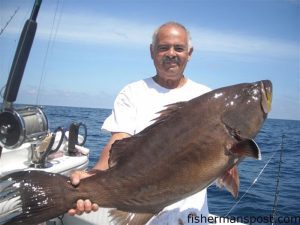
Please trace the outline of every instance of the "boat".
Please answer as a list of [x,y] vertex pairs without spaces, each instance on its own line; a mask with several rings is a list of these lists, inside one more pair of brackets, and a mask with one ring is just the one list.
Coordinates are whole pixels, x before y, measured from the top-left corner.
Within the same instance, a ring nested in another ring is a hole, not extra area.
[[[87,169],[89,161],[89,149],[84,147],[87,135],[87,127],[81,122],[73,122],[67,127],[57,127],[53,132],[49,129],[47,116],[41,106],[34,106],[16,107],[14,103],[16,100],[26,64],[34,38],[37,25],[36,21],[42,0],[36,0],[33,7],[30,18],[26,22],[23,29],[15,55],[5,90],[2,106],[0,110],[0,178],[12,172],[31,170],[38,170],[42,171],[62,174],[68,176],[75,170],[83,170]],[[70,216],[66,214],[42,223],[39,225],[58,225],[62,224],[67,225],[89,225],[94,224],[109,225],[113,225],[108,215],[109,208],[100,208],[97,212],[93,212],[79,216]],[[233,224],[231,222],[213,223],[214,224]],[[210,218],[217,218],[217,216],[210,214]],[[0,201],[0,213],[2,203]],[[242,223],[233,223],[237,225]]]
[[41,3],[41,0],[36,0],[32,10],[30,18],[26,22],[23,28],[7,82],[4,94],[2,106],[0,110],[0,177],[16,171],[37,170],[68,175],[75,170],[84,170],[88,167],[89,159],[89,149],[85,148],[84,145],[87,135],[87,129],[84,123],[78,122],[73,122],[67,127],[57,127],[53,132],[49,129],[47,117],[42,106],[29,106],[21,107],[14,104],[17,98],[18,92],[22,79],[26,64],[34,38],[37,25],[36,21]]
[[[25,23],[18,45],[7,82],[4,94],[3,101],[0,113],[0,177],[10,173],[22,170],[40,170],[68,175],[72,171],[76,169],[85,169],[88,165],[88,158],[89,150],[83,146],[85,142],[87,134],[86,124],[73,122],[68,128],[61,127],[57,127],[54,131],[50,131],[47,117],[43,110],[43,107],[37,106],[33,106],[17,107],[14,105],[22,79],[26,64],[34,38],[37,25],[36,20],[41,3],[41,0],[37,0],[34,5],[30,17]],[[78,134],[83,129],[83,135]]]

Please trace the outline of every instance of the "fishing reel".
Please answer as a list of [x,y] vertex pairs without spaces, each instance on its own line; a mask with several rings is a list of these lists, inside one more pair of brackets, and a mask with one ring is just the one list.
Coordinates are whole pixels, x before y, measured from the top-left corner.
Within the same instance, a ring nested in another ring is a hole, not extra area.
[[46,116],[40,107],[26,107],[20,109],[8,108],[4,108],[0,113],[0,145],[8,149],[13,149],[18,147],[25,143],[30,143],[32,144],[37,143],[45,138],[48,133],[48,121]]

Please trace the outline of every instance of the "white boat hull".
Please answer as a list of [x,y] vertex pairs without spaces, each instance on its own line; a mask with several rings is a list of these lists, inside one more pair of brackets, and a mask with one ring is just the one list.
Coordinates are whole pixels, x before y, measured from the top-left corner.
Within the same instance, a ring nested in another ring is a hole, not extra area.
[[[0,177],[4,176],[10,173],[18,171],[33,170],[40,170],[55,173],[59,173],[65,175],[69,175],[72,171],[77,170],[83,170],[87,168],[89,162],[88,155],[88,151],[84,154],[80,154],[76,156],[69,156],[66,151],[68,143],[66,139],[61,146],[58,151],[50,155],[46,161],[46,168],[35,168],[31,161],[32,150],[31,149],[31,144],[26,143],[15,149],[9,149],[3,148],[0,160]],[[58,135],[56,142],[61,138]]]

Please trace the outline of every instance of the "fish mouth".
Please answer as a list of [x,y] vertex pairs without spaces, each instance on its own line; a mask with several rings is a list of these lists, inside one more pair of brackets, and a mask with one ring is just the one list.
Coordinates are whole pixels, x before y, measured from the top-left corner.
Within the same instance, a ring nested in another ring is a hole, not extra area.
[[261,103],[263,111],[267,114],[268,113],[271,111],[272,97],[272,85],[271,81],[267,80],[263,80],[265,81],[260,81],[261,87],[262,98]]

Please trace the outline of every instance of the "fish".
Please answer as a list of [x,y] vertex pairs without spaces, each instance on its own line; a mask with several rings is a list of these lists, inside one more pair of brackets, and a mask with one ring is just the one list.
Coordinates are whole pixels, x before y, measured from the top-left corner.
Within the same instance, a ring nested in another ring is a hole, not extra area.
[[263,80],[258,82],[237,84],[217,89],[185,102],[180,102],[168,105],[159,113],[153,124],[134,136],[117,141],[111,146],[109,161],[109,168],[104,171],[94,171],[92,176],[81,180],[78,186],[71,185],[69,178],[63,175],[34,170],[28,171],[21,171],[6,175],[0,179],[0,224],[36,224],[58,216],[74,207],[78,199],[90,199],[101,207],[115,208],[109,213],[116,224],[143,225],[154,215],[157,215],[164,207],[194,194],[202,190],[215,182],[229,190],[233,197],[238,197],[239,179],[237,165],[246,157],[261,159],[261,152],[254,139],[261,128],[271,109],[272,97],[272,83],[268,80]]

